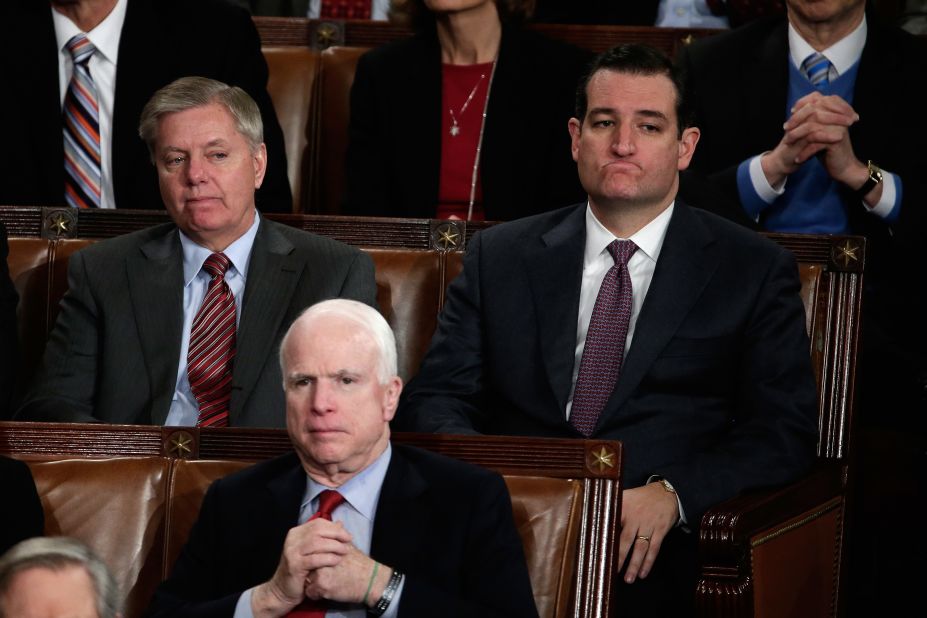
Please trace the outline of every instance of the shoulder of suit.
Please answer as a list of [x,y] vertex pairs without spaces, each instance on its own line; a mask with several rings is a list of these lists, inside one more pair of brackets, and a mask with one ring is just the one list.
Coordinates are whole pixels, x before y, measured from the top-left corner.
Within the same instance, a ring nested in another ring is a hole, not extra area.
[[165,223],[151,227],[110,238],[93,242],[80,250],[81,254],[88,257],[104,256],[110,260],[135,251],[141,246],[151,241],[163,238],[176,231],[176,226],[172,223]]
[[270,480],[292,471],[296,468],[302,468],[295,451],[289,451],[282,455],[266,460],[254,464],[226,475],[219,479],[224,484],[250,484],[263,485]]
[[[749,49],[758,48],[761,42],[772,36],[777,35],[780,29],[785,33],[786,20],[782,15],[755,20],[742,26],[696,40],[685,49],[685,53],[696,61],[702,59],[714,59],[719,54],[724,55],[729,54],[732,49]],[[736,58],[726,58],[731,61]]]
[[514,220],[497,224],[483,230],[478,233],[485,242],[491,240],[495,242],[515,243],[527,238],[538,237],[560,224],[578,209],[585,209],[586,202],[576,204]]

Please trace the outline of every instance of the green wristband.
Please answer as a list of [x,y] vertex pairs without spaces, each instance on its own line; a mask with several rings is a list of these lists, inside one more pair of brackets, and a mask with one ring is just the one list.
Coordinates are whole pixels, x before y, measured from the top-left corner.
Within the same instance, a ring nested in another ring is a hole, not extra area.
[[363,599],[363,604],[366,606],[368,603],[368,597],[377,574],[378,573],[379,563],[375,561],[373,570],[369,581],[368,586]]

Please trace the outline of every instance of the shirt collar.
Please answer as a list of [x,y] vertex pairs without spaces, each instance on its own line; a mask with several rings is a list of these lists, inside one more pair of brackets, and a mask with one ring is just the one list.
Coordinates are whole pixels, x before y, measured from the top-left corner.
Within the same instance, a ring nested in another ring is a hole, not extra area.
[[[117,0],[116,5],[102,22],[85,34],[94,45],[99,53],[113,64],[117,63],[119,44],[126,13],[128,0]],[[51,7],[58,49],[64,53],[68,53],[66,49],[67,42],[77,34],[82,32],[71,20]]]
[[[838,42],[821,52],[832,64],[838,75],[842,75],[860,60],[867,37],[867,21],[865,15],[858,26],[850,33]],[[808,56],[817,51],[803,38],[789,21],[788,32],[788,37],[791,60],[796,67],[800,68],[803,62]]]
[[[641,253],[656,262],[661,251],[665,236],[674,208],[675,202],[672,202],[667,208],[645,226],[639,230],[629,238],[638,248],[637,253]],[[589,264],[603,252],[607,250],[607,246],[617,238],[596,218],[587,202],[586,217],[586,241],[584,257],[584,264]]]
[[[260,214],[255,210],[255,218],[249,229],[222,252],[231,262],[230,271],[235,271],[246,279],[252,249],[260,221]],[[184,285],[188,286],[201,270],[205,261],[213,251],[198,244],[187,236],[183,231],[179,230],[180,240],[182,249],[184,276]]]
[[337,488],[328,487],[315,481],[307,475],[307,488],[301,508],[303,513],[310,502],[318,497],[323,490],[336,489],[352,507],[368,520],[373,521],[382,486],[391,458],[391,446],[388,441],[386,449],[367,467]]

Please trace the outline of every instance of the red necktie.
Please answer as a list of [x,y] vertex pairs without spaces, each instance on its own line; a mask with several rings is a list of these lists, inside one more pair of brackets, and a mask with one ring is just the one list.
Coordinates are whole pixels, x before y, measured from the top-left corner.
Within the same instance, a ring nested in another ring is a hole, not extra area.
[[371,15],[371,0],[322,0],[320,10],[320,19],[346,19],[369,20]]
[[191,390],[199,406],[198,426],[225,427],[228,423],[233,361],[235,354],[236,332],[236,314],[235,299],[224,277],[231,263],[223,253],[213,253],[204,261],[203,268],[212,277],[203,302],[195,317],[192,325],[187,359],[188,365],[187,369]]
[[605,276],[597,296],[590,321],[577,379],[569,421],[585,437],[591,436],[620,374],[632,307],[632,288],[627,262],[638,247],[631,241],[615,240],[607,247],[615,262]]
[[[331,521],[333,511],[344,501],[344,497],[338,492],[334,490],[324,490],[319,495],[319,507],[317,512],[310,517],[308,521],[320,518]],[[325,600],[313,601],[306,598],[303,602],[288,614],[288,618],[324,618],[326,612],[329,604]]]

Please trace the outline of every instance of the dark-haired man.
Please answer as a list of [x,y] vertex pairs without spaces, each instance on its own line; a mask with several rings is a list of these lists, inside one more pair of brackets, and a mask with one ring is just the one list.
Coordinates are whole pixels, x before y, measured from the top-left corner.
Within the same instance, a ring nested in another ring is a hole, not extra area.
[[694,536],[683,529],[696,527],[704,510],[746,488],[784,482],[803,472],[813,458],[816,439],[815,392],[794,257],[770,241],[676,199],[679,171],[688,167],[700,130],[689,125],[676,69],[664,56],[649,48],[627,44],[600,55],[578,93],[577,115],[569,123],[573,153],[589,202],[487,229],[471,242],[461,275],[452,283],[432,345],[399,410],[400,427],[428,431],[621,439],[627,446],[619,559],[623,562],[623,606],[654,615],[690,615],[694,589]]

